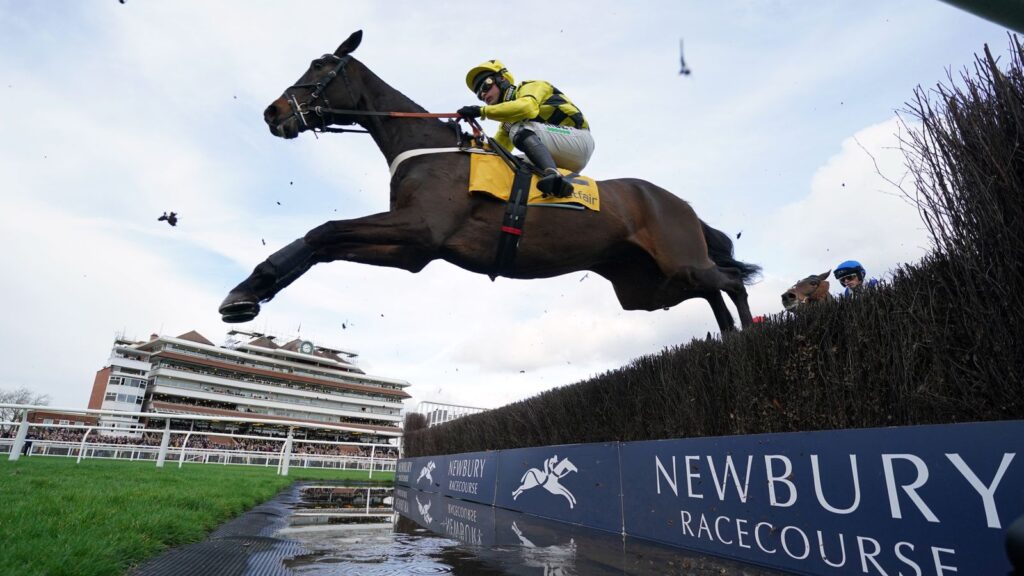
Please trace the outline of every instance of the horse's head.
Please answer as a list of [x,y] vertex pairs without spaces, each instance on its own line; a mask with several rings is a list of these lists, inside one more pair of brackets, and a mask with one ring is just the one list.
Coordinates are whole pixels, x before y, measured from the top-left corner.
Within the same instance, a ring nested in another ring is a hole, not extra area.
[[829,270],[824,273],[816,275],[811,275],[799,281],[781,295],[782,303],[785,309],[790,310],[802,304],[827,300],[831,298],[829,291],[829,283],[826,279],[831,271]]
[[273,135],[288,139],[297,137],[302,131],[325,128],[333,124],[354,124],[354,117],[327,111],[328,109],[341,110],[356,108],[359,98],[354,81],[347,69],[351,60],[351,54],[361,42],[362,30],[353,33],[337,49],[333,54],[327,54],[314,60],[302,76],[265,110],[264,119]]

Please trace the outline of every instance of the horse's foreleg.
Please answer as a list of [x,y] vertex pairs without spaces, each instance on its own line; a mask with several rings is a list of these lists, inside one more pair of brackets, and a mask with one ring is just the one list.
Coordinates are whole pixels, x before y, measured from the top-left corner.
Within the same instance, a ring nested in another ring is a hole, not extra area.
[[436,251],[418,247],[399,245],[373,245],[344,243],[322,248],[317,255],[321,262],[340,260],[357,263],[403,269],[412,272],[417,272],[421,270],[436,257]]
[[225,322],[243,322],[251,320],[259,313],[260,303],[268,301],[316,263],[341,259],[375,265],[403,268],[414,272],[423,268],[434,256],[438,243],[433,241],[430,228],[420,214],[408,212],[387,212],[351,220],[332,221],[313,229],[303,238],[297,240],[272,255],[257,267],[247,279],[234,288],[220,305],[219,310]]
[[387,212],[349,220],[330,221],[309,231],[304,238],[315,251],[330,250],[333,246],[343,244],[393,245],[422,246],[439,245],[440,240],[433,237],[431,228],[425,220],[422,212],[405,211]]
[[575,498],[568,490],[568,489],[560,485],[558,485],[549,490],[551,493],[565,497],[568,502],[570,509],[574,508],[576,502]]
[[281,290],[307,271],[315,263],[314,252],[303,239],[298,239],[273,254],[257,266],[248,278],[231,290],[219,307],[223,321],[230,323],[246,322],[256,317],[260,309],[260,303],[268,301]]

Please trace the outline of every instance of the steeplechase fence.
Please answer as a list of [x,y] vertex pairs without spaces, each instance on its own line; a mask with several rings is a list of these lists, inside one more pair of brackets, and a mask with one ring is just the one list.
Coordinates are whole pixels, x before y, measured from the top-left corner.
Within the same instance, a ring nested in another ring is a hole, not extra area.
[[[177,461],[179,466],[190,463],[276,467],[278,474],[287,476],[290,467],[367,471],[371,479],[374,472],[395,472],[397,459],[383,455],[400,447],[389,444],[320,440],[312,440],[294,436],[297,430],[315,430],[352,433],[366,431],[354,427],[268,419],[143,412],[132,412],[11,404],[0,404],[0,407],[23,411],[21,420],[0,422],[0,426],[17,426],[17,434],[12,438],[0,438],[0,454],[6,453],[12,462],[23,456],[45,456],[74,457],[78,463],[83,459],[110,459],[140,461],[154,461],[157,467],[163,467],[167,460]],[[161,437],[159,446],[90,441],[90,437],[109,431],[123,433],[125,429],[110,426],[29,422],[28,415],[30,411],[145,418],[150,422],[164,420],[164,427],[131,430],[132,434],[155,435]],[[252,435],[204,430],[180,430],[171,428],[171,421],[200,422],[212,421],[269,425],[288,428],[287,437]],[[280,443],[280,448],[274,451],[233,450],[189,445],[196,437],[216,437],[234,440],[252,440],[267,443]],[[29,438],[29,429],[83,431],[82,437],[73,441]],[[369,450],[369,456],[306,453],[295,449],[304,446],[335,448],[356,447]],[[171,445],[172,437],[181,442],[176,446]]]
[[1012,571],[1010,555],[1024,553],[1024,421],[1012,421],[546,446],[400,459],[395,477],[395,508],[415,521],[452,534],[472,534],[481,543],[500,541],[516,528],[494,511],[506,510],[806,575],[855,574],[948,576],[953,574],[1004,575]]

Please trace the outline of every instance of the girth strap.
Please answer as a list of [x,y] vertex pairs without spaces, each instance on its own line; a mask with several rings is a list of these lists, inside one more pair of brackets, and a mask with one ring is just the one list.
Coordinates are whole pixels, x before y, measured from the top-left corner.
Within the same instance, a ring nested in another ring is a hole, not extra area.
[[493,154],[489,151],[479,148],[445,147],[447,148],[434,148],[414,149],[405,151],[396,156],[390,166],[390,171],[392,177],[401,163],[408,159],[418,156],[431,154],[459,152]]
[[516,170],[509,199],[506,204],[495,260],[495,272],[489,275],[492,281],[499,275],[506,275],[512,271],[517,253],[518,245],[522,236],[533,173],[528,165],[522,162]]

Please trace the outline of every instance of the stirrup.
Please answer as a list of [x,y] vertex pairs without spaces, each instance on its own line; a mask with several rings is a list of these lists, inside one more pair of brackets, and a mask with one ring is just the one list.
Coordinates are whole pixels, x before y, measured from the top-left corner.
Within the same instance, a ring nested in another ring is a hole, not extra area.
[[545,170],[544,175],[537,181],[537,188],[546,195],[553,196],[557,198],[567,198],[572,197],[574,190],[572,185],[556,170],[550,168]]

